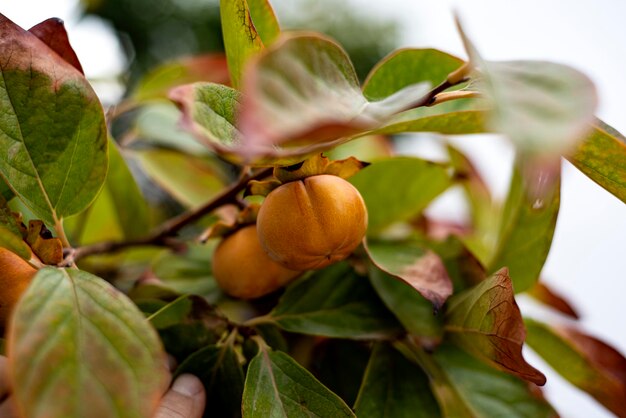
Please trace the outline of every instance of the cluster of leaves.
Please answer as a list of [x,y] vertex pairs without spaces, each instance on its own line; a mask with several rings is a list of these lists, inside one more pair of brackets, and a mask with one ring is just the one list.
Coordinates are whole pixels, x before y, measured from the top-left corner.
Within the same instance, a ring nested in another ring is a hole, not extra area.
[[[559,167],[561,155],[622,201],[626,201],[626,142],[620,134],[594,117],[595,89],[584,75],[559,64],[529,61],[493,62],[484,60],[465,36],[469,62],[433,49],[402,49],[379,62],[361,87],[348,57],[336,42],[315,33],[282,33],[270,5],[266,0],[229,0],[220,4],[226,55],[180,61],[150,73],[125,103],[136,109],[133,127],[116,141],[108,138],[104,114],[58,21],[52,19],[26,31],[0,16],[0,116],[0,244],[41,268],[35,237],[25,241],[19,220],[41,220],[52,230],[63,247],[64,260],[41,269],[16,308],[6,338],[16,399],[27,416],[109,416],[148,417],[168,382],[163,352],[170,352],[180,363],[175,373],[193,372],[207,387],[209,416],[301,416],[548,417],[557,414],[537,390],[546,378],[521,356],[525,341],[563,376],[619,416],[625,416],[626,360],[612,348],[576,329],[523,318],[514,297],[522,291],[571,316],[571,307],[538,280],[549,250],[559,208]],[[271,170],[256,167],[289,165],[325,151],[334,156],[352,155],[373,163],[349,179],[362,194],[370,216],[366,244],[349,260],[305,275],[279,293],[252,302],[234,301],[221,293],[211,276],[210,261],[214,242],[200,246],[195,238],[238,205],[249,180],[265,178]],[[387,135],[403,132],[434,132],[442,134],[503,133],[515,144],[518,154],[506,203],[496,202],[470,160],[450,145],[447,164],[393,155]],[[469,225],[446,225],[423,216],[424,209],[437,197],[454,186],[463,188],[472,214]],[[170,220],[148,205],[129,167],[165,191],[188,211]],[[187,134],[176,130],[178,115]]]

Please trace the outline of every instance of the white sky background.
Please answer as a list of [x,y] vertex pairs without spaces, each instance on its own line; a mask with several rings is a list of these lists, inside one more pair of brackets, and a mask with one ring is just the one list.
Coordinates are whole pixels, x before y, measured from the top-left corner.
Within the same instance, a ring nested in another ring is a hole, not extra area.
[[[615,0],[546,1],[536,0],[517,1],[477,0],[388,0],[377,2],[370,0],[349,0],[363,13],[393,18],[399,21],[404,31],[401,47],[434,47],[464,57],[460,40],[454,28],[452,10],[458,11],[466,30],[486,59],[492,60],[515,59],[544,59],[571,65],[589,75],[598,87],[600,102],[598,116],[622,132],[626,132],[626,114],[624,100],[626,87],[626,3]],[[552,250],[543,273],[547,282],[570,299],[583,316],[582,325],[589,332],[615,345],[622,353],[626,353],[626,206],[566,163],[564,169],[561,208]],[[76,0],[11,0],[0,3],[0,12],[26,28],[54,15],[66,20],[71,40],[88,75],[99,78],[113,75],[121,66],[121,54],[118,47],[103,25],[93,21],[77,22]],[[466,137],[456,143],[472,155],[497,195],[504,195],[508,186],[512,153],[507,144],[492,137]],[[576,390],[552,372],[548,376],[546,395],[556,406],[564,418],[599,418],[612,416],[583,393]],[[446,213],[449,199],[439,203],[434,210]],[[530,358],[543,371],[549,369],[536,356]],[[530,312],[533,304],[523,300],[522,307]],[[275,0],[278,7],[294,0]]]

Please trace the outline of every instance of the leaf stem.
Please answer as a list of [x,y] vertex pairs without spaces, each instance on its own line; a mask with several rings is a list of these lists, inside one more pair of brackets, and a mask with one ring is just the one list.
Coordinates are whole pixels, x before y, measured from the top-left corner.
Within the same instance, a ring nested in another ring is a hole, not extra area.
[[431,106],[433,101],[437,95],[452,87],[467,81],[469,80],[468,73],[470,68],[467,63],[448,75],[446,79],[427,93],[421,98],[407,107],[404,111],[425,106]]
[[74,262],[80,259],[91,255],[109,253],[115,252],[132,247],[143,246],[152,246],[175,247],[180,245],[180,241],[176,240],[174,236],[177,232],[186,226],[198,220],[220,207],[232,203],[237,203],[237,194],[242,191],[250,180],[257,180],[265,177],[272,173],[273,167],[267,167],[251,173],[246,170],[237,182],[203,205],[197,208],[170,219],[159,226],[151,233],[145,237],[137,239],[124,241],[106,241],[76,248],[70,251],[63,264],[70,265]]

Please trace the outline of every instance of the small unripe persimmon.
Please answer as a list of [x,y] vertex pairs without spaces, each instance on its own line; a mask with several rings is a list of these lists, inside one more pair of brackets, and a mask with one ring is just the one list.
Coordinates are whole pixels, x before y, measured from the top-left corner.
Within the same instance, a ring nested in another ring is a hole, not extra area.
[[255,225],[249,225],[224,238],[216,248],[213,259],[213,274],[217,282],[224,292],[234,297],[244,299],[254,299],[272,293],[288,283],[301,274],[301,272],[287,269],[270,258],[262,248],[257,235],[257,229]]
[[20,257],[12,252],[5,248],[0,248],[0,328],[5,326],[16,303],[27,288],[37,271],[37,270]]
[[300,270],[319,269],[348,257],[362,241],[367,229],[367,211],[364,201],[356,188],[340,177],[322,174],[283,184],[268,194],[260,209],[257,221],[259,238],[263,247],[272,258],[288,268]]

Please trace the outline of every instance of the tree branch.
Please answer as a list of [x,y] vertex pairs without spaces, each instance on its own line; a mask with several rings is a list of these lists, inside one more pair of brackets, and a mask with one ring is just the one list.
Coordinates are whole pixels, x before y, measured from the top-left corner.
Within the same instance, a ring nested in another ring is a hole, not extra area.
[[246,186],[249,181],[261,179],[272,173],[273,167],[268,167],[260,170],[252,174],[244,174],[237,182],[209,201],[199,208],[186,212],[163,223],[150,234],[147,236],[139,239],[124,241],[107,241],[80,247],[73,249],[69,249],[66,257],[62,265],[67,266],[82,258],[92,255],[116,252],[127,248],[141,246],[153,246],[176,247],[180,245],[179,241],[173,238],[176,233],[184,227],[198,220],[220,207],[230,203],[238,204],[237,196]]
[[465,63],[455,71],[449,74],[445,80],[437,86],[432,89],[428,93],[405,109],[408,110],[425,106],[432,106],[434,100],[437,95],[452,87],[462,83],[468,81],[468,75],[471,69],[470,63]]

